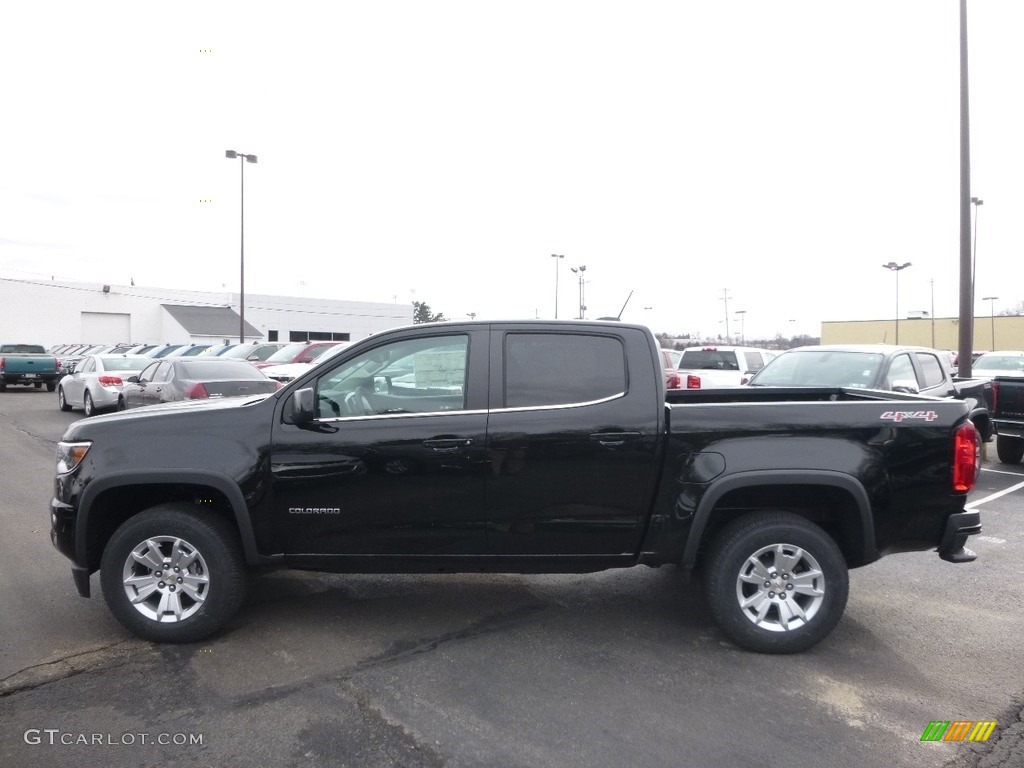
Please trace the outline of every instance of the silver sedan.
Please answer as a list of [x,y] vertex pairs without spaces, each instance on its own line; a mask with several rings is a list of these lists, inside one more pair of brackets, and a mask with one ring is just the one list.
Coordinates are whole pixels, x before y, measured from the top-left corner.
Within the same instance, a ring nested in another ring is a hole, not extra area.
[[116,408],[119,394],[122,386],[129,376],[136,375],[153,361],[149,358],[139,355],[117,354],[100,354],[85,356],[75,367],[74,371],[61,379],[58,388],[58,404],[61,411],[69,411],[76,407],[84,410],[86,416],[91,416],[102,410]]

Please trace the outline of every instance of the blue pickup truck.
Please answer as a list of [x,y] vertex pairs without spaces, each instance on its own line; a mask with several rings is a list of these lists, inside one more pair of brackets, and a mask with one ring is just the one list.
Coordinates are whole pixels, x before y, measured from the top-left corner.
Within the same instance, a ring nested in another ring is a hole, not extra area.
[[56,357],[48,354],[42,345],[13,343],[15,344],[0,344],[0,392],[5,391],[8,385],[31,385],[38,389],[45,384],[48,391],[55,391],[60,375],[60,366]]

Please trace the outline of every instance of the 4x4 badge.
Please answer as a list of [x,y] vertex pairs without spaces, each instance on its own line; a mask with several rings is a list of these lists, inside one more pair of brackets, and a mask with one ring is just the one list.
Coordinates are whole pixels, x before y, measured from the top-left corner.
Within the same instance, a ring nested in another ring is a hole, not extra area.
[[884,420],[891,420],[899,423],[905,420],[923,420],[927,422],[931,422],[938,418],[938,414],[934,411],[887,411],[882,414],[880,418]]

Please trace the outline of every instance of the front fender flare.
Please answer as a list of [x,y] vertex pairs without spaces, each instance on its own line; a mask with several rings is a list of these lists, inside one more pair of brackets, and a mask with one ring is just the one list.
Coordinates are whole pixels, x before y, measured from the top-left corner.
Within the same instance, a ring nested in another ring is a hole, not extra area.
[[133,486],[160,485],[198,485],[211,487],[222,493],[229,502],[237,527],[247,563],[252,566],[258,565],[260,561],[248,508],[241,490],[236,482],[226,475],[206,470],[135,470],[113,473],[91,482],[83,490],[79,500],[75,534],[76,564],[88,565],[88,542],[87,535],[90,512],[94,500],[103,493],[112,489]]

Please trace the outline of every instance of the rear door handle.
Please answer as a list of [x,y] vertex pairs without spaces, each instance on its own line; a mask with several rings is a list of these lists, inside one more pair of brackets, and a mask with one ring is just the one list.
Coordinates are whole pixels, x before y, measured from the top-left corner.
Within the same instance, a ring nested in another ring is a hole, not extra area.
[[473,438],[449,437],[443,438],[436,438],[425,440],[422,445],[439,453],[455,453],[461,448],[469,447],[473,442]]
[[590,435],[590,439],[598,442],[607,447],[617,447],[622,445],[629,441],[639,439],[643,434],[639,432],[602,432],[600,433],[594,433]]

